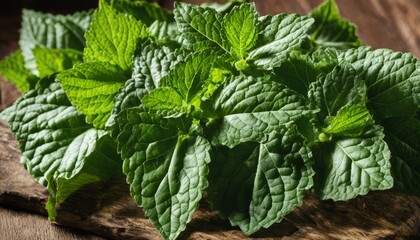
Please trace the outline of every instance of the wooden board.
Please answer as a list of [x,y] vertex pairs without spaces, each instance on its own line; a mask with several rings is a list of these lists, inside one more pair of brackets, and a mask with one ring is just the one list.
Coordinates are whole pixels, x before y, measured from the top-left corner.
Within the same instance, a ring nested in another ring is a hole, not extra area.
[[[330,201],[320,202],[312,193],[306,197],[304,205],[298,208],[281,222],[252,236],[253,238],[270,239],[325,239],[329,238],[352,239],[371,239],[420,237],[420,199],[389,191],[385,192],[373,192],[345,203],[341,202],[335,203]],[[158,233],[143,216],[142,210],[136,207],[133,200],[129,195],[124,179],[120,179],[110,183],[87,186],[58,209],[57,223],[63,225],[92,232],[105,237],[119,239],[159,239]],[[337,0],[343,15],[359,26],[359,35],[364,43],[378,48],[385,47],[401,51],[410,51],[420,58],[420,0]],[[48,192],[44,188],[36,183],[19,163],[19,151],[5,123],[0,121],[0,205],[31,212],[46,216],[44,208]],[[0,7],[0,59],[17,49],[20,7],[27,7],[45,11],[66,12],[71,11],[65,6],[72,6],[74,10],[78,9],[77,4],[83,5],[87,1],[62,0],[59,7],[53,0],[43,1],[41,6],[34,0],[20,0],[18,4],[10,2],[10,7]],[[238,228],[232,228],[227,221],[221,219],[203,202],[199,210],[180,239],[246,239]],[[282,12],[292,12],[305,13],[322,1],[320,0],[265,0],[256,2],[257,9],[263,14],[272,14]],[[98,239],[69,230],[56,234],[33,234],[46,228],[38,229],[36,224],[31,224],[38,218],[7,210],[4,215],[11,221],[17,217],[27,218],[25,227],[26,235],[33,239]],[[12,103],[19,95],[15,88],[0,78],[0,110]],[[12,232],[6,235],[0,228],[0,239],[16,239]],[[172,7],[173,1],[158,1],[168,7]],[[14,227],[16,232],[24,228],[10,225],[9,229]],[[200,3],[204,0],[189,0],[188,2]]]

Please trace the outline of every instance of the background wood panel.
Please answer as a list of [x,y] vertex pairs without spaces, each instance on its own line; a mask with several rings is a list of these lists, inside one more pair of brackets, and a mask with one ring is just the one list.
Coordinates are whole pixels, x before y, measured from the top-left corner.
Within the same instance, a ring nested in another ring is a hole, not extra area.
[[[398,51],[408,51],[413,53],[416,57],[420,57],[420,0],[337,0],[342,15],[359,26],[358,33],[364,44],[379,48],[388,48]],[[21,9],[25,7],[46,12],[67,13],[96,6],[97,0],[62,0],[58,1],[46,0],[20,0],[16,1],[0,1],[0,59],[16,50],[19,33]],[[56,226],[49,223],[44,217],[16,211],[0,208],[0,239],[103,239],[85,233]],[[282,12],[290,13],[295,12],[304,14],[322,1],[318,0],[260,0],[255,2],[258,9],[262,14],[274,14]],[[0,78],[0,110],[9,105],[19,96],[19,92],[10,84]],[[170,9],[174,1],[164,1],[157,1]],[[185,2],[201,3],[205,1],[190,1]]]

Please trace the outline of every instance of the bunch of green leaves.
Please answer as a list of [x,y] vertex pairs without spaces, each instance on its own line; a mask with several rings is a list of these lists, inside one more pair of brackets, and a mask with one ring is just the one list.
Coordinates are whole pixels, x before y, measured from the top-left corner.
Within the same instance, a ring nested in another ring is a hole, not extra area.
[[419,116],[420,86],[420,62],[410,54],[361,46],[355,26],[341,17],[333,0],[328,0],[304,17],[297,14],[260,15],[253,4],[237,1],[221,4],[196,5],[176,2],[172,13],[146,1],[100,0],[98,9],[66,16],[24,11],[20,43],[22,48],[0,63],[0,72],[25,94],[14,104],[0,115],[7,120],[20,144],[23,164],[36,180],[48,188],[50,197],[47,207],[51,219],[55,216],[55,204],[63,201],[83,185],[125,175],[131,194],[153,224],[165,239],[175,239],[186,227],[203,198],[234,226],[238,226],[248,235],[280,221],[303,202],[305,194],[313,189],[321,199],[348,200],[373,190],[396,189],[409,194],[420,196],[420,120]]

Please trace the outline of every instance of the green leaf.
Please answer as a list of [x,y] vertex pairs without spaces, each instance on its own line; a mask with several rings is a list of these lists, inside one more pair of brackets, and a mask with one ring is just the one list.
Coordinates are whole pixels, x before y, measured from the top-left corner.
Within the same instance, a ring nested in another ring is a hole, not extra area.
[[315,65],[310,56],[302,54],[298,52],[292,52],[287,60],[278,68],[274,69],[276,76],[272,79],[275,81],[284,84],[293,90],[303,95],[307,95],[311,82],[315,82],[319,74],[321,74],[321,71],[318,66]]
[[114,104],[114,100],[119,91],[120,87],[124,86],[125,81],[130,77],[124,74],[120,67],[108,63],[100,62],[89,62],[75,65],[72,69],[66,70],[60,73],[56,78],[63,84],[63,88],[73,105],[77,107],[77,109],[87,116],[86,118],[87,122],[92,123],[96,128],[100,129],[104,128],[105,124],[109,117]]
[[337,112],[337,116],[332,117],[328,126],[322,129],[323,133],[330,134],[334,136],[339,136],[358,137],[362,135],[365,131],[366,127],[371,126],[374,124],[372,117],[369,112],[364,105],[360,104],[355,105],[347,105],[342,108]]
[[72,68],[75,64],[83,62],[83,52],[71,49],[60,49],[44,48],[34,47],[33,52],[38,72],[40,77],[42,77],[68,69]]
[[208,8],[212,8],[219,12],[223,14],[229,13],[235,6],[241,6],[241,4],[249,2],[246,0],[229,0],[228,2],[224,3],[210,2],[206,2],[200,5],[201,7]]
[[85,123],[83,115],[72,106],[61,88],[61,84],[54,81],[54,76],[47,78],[41,79],[35,88],[27,93],[14,104],[14,112],[6,117],[20,145],[21,151],[21,161],[30,174],[40,183],[47,187],[50,193],[50,198],[47,208],[51,219],[55,218],[54,206],[56,202],[62,202],[72,193],[82,186],[86,184],[121,176],[121,160],[117,154],[115,142],[103,131],[92,129],[91,125]]
[[294,128],[286,130],[284,129],[280,132],[272,132],[267,142],[259,143],[247,142],[230,149],[226,147],[218,147],[215,151],[215,156],[210,164],[209,185],[208,191],[210,203],[214,209],[219,211],[222,216],[227,217],[233,225],[238,225],[248,235],[257,231],[262,227],[266,228],[279,221],[296,207],[301,205],[305,192],[311,188],[313,184],[312,176],[315,174],[311,167],[311,154],[309,149],[304,145],[303,140]]
[[111,6],[118,11],[122,13],[127,13],[134,17],[134,18],[148,26],[150,26],[154,21],[166,22],[173,21],[173,15],[168,11],[161,7],[156,3],[150,3],[146,1],[139,1],[117,0],[111,0]]
[[213,64],[217,58],[213,53],[208,51],[204,51],[196,54],[190,55],[190,57],[184,61],[177,64],[175,68],[168,73],[165,77],[161,79],[159,86],[163,87],[165,86],[169,86],[175,89],[183,99],[187,103],[191,103],[200,91],[205,88],[205,84],[210,77],[210,71]]
[[242,4],[238,7],[235,7],[225,18],[223,23],[224,29],[226,33],[226,37],[228,41],[231,46],[231,50],[234,56],[238,59],[245,59],[247,51],[252,48],[255,44],[257,40],[259,31],[257,27],[258,21],[258,14],[253,4]]
[[45,14],[29,10],[23,10],[22,21],[22,27],[20,33],[20,38],[19,43],[25,62],[25,67],[29,69],[33,74],[38,75],[38,71],[35,61],[34,55],[32,51],[36,46],[43,48],[68,49],[72,49],[82,51],[85,46],[85,40],[84,36],[85,32],[89,26],[92,17],[90,12],[79,12],[72,15],[57,15]]
[[149,36],[149,33],[145,25],[130,15],[124,14],[119,12],[108,4],[105,0],[100,0],[99,5],[99,9],[95,12],[93,21],[89,29],[86,33],[87,46],[84,50],[84,60],[87,62],[97,61],[104,62],[120,66],[124,71],[131,72],[132,66],[132,55],[136,47],[137,39]]
[[359,75],[361,79],[365,80],[367,86],[368,100],[367,105],[370,110],[374,112],[375,117],[379,119],[408,116],[414,115],[419,110],[420,92],[420,62],[412,54],[396,52],[386,49],[373,50],[368,47],[359,47],[361,48],[349,50],[340,54],[338,59],[351,63],[353,67]]
[[133,74],[132,76],[135,81],[142,85],[142,88],[146,89],[149,92],[156,88],[163,77],[167,75],[171,69],[173,69],[176,64],[183,59],[183,55],[181,51],[169,46],[164,46],[158,45],[152,42],[147,40],[148,41],[140,41],[137,49],[134,55],[134,59]]
[[348,64],[343,63],[334,68],[332,72],[322,76],[315,82],[310,85],[310,89],[308,93],[309,99],[321,109],[320,115],[323,117],[328,116],[334,116],[337,114],[338,110],[347,105],[358,104],[366,104],[366,87],[364,81],[360,79],[356,71]]
[[289,124],[293,121],[311,112],[310,107],[310,103],[303,97],[283,85],[273,82],[257,78],[240,76],[242,77],[232,77],[224,84],[220,85],[210,98],[203,103],[203,108],[204,112],[211,120],[209,124],[209,135],[214,145],[224,145],[231,148],[241,143],[251,141],[262,141],[270,133],[278,128]]
[[160,41],[161,42],[171,42],[182,43],[181,37],[179,32],[177,26],[176,22],[167,22],[155,21],[154,23],[150,25],[149,29],[150,35],[154,37]]
[[124,171],[127,175],[127,180],[130,185],[131,193],[136,200],[137,204],[143,207],[147,216],[165,239],[175,239],[185,228],[187,223],[191,220],[193,212],[197,209],[199,201],[202,197],[202,192],[208,185],[207,181],[208,165],[210,158],[209,152],[211,147],[207,140],[193,133],[182,135],[177,128],[171,123],[171,119],[160,119],[155,115],[142,111],[138,108],[131,108],[120,113],[117,118],[118,123],[127,123],[118,137],[119,144],[124,161]]
[[311,36],[310,40],[314,43],[316,48],[322,48],[333,47],[339,49],[345,49],[357,47],[361,46],[361,42],[356,33],[357,27],[345,19],[341,18],[338,8],[334,0],[327,0],[309,13],[308,16],[312,17],[315,21],[309,33]]
[[164,115],[170,115],[183,112],[188,113],[186,108],[187,104],[182,97],[174,88],[168,87],[162,87],[154,90],[147,95],[142,99],[142,103],[144,107],[149,108],[155,110],[159,110],[164,112]]
[[331,142],[322,145],[320,150],[315,155],[315,188],[321,199],[332,199],[336,201],[342,201],[351,199],[359,195],[365,195],[371,190],[383,190],[392,188],[393,184],[393,178],[391,175],[391,165],[390,160],[391,154],[385,141],[382,127],[376,125],[367,129],[363,136],[357,137],[338,138]]
[[190,48],[193,48],[197,51],[210,48],[213,48],[221,50],[226,53],[230,52],[229,46],[226,42],[225,34],[222,29],[223,15],[212,8],[204,8],[191,4],[179,2],[175,2],[174,7],[174,15],[180,32],[184,40],[184,44]]
[[392,173],[395,183],[394,187],[398,190],[408,194],[415,195],[420,197],[420,121],[414,117],[409,117],[407,118],[398,118],[388,119],[381,122],[385,129],[386,138],[385,139],[391,151],[392,155],[391,159]]
[[313,19],[295,14],[280,14],[273,16],[266,16],[260,19],[260,23],[263,30],[259,34],[257,42],[254,48],[250,51],[247,59],[246,60],[265,70],[271,70],[275,67],[279,67],[287,58],[289,52],[300,45],[307,36],[307,32],[313,21]]
[[21,93],[25,93],[34,87],[38,79],[27,70],[24,65],[24,61],[21,50],[17,50],[16,52],[10,55],[1,61],[0,62],[0,74],[4,76],[5,79],[13,83],[18,88]]

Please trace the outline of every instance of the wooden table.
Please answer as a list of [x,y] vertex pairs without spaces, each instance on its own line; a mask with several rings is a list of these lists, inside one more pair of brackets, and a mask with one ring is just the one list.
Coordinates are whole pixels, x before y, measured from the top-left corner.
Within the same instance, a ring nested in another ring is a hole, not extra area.
[[[358,25],[358,33],[364,44],[379,48],[385,47],[400,51],[411,51],[416,57],[420,57],[420,1],[416,0],[337,0],[341,11],[342,15]],[[0,239],[104,239],[94,235],[76,230],[57,226],[50,223],[42,216],[14,210],[0,206]],[[0,6],[0,59],[17,49],[18,31],[20,20],[20,8],[25,7],[34,8],[38,10],[61,12],[69,12],[90,7],[96,4],[95,0],[83,0],[45,1],[41,4],[34,0],[22,0],[8,3],[12,1],[1,1]],[[282,12],[295,12],[303,14],[321,2],[320,0],[265,0],[256,2],[257,9],[263,14],[272,14]],[[0,77],[0,110],[12,103],[20,95],[11,84],[5,82]],[[164,6],[170,8],[173,1],[158,1]],[[189,2],[199,3],[204,1],[190,1]]]

